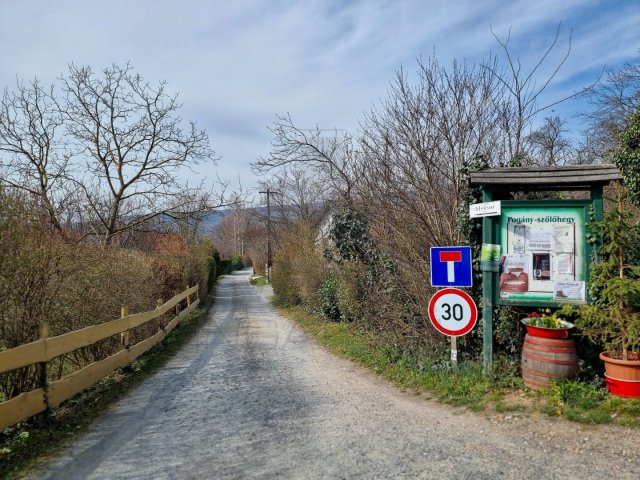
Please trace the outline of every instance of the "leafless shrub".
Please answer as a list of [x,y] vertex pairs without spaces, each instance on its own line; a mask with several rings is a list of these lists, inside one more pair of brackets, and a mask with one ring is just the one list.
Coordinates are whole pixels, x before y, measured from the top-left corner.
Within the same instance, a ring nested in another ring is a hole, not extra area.
[[[49,334],[53,336],[115,319],[120,316],[122,306],[126,305],[131,313],[153,310],[159,297],[165,301],[185,289],[187,285],[199,284],[206,288],[206,250],[203,244],[189,245],[182,240],[170,237],[159,243],[156,251],[145,253],[92,242],[75,242],[64,238],[45,226],[48,221],[25,198],[11,195],[0,189],[0,350],[13,348],[37,339],[40,323],[46,321],[49,327]],[[50,362],[48,372],[51,380],[112,354],[122,348],[117,336],[76,351]],[[0,391],[7,399],[37,386],[35,368],[25,368],[0,375]],[[133,332],[130,342],[134,343],[156,332],[157,326],[153,321]],[[157,265],[164,265],[169,271],[165,276]]]
[[304,222],[300,222],[297,229],[291,229],[282,235],[279,246],[274,255],[273,280],[274,292],[282,302],[290,304],[302,304],[312,309],[318,309],[318,291],[325,277],[325,263],[322,250],[315,244],[316,229]]
[[70,171],[69,164],[71,153],[61,136],[63,125],[63,115],[55,99],[53,85],[47,90],[37,79],[26,83],[18,82],[15,91],[5,90],[0,102],[0,182],[34,196],[45,211],[50,225],[60,233],[63,229],[63,223],[72,221],[72,204],[73,192],[69,180]]

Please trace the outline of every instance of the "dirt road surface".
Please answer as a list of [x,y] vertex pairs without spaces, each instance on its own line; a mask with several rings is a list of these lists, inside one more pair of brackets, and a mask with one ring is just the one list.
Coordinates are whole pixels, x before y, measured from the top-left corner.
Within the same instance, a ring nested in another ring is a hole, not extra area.
[[248,270],[222,278],[206,325],[166,368],[125,397],[38,476],[70,479],[165,478],[231,479],[254,478],[391,479],[396,478],[455,479],[640,479],[640,432],[616,427],[587,427],[543,416],[479,414],[444,406],[411,393],[403,393],[358,366],[330,354],[313,344],[295,325],[278,314],[270,304],[268,287],[251,287]]

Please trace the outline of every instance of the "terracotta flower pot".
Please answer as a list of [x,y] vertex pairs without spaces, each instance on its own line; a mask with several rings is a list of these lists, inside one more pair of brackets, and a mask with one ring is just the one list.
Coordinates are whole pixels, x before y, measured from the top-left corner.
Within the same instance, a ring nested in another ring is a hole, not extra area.
[[640,398],[640,353],[636,352],[630,352],[628,356],[629,360],[623,360],[621,353],[611,352],[602,352],[599,357],[605,363],[605,381],[610,393],[617,396],[636,398]]

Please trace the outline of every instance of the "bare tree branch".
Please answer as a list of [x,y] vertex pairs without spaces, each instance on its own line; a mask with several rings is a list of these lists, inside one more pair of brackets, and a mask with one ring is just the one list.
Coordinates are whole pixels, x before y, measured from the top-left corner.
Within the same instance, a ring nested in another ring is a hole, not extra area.
[[333,136],[327,136],[323,133],[327,130],[318,128],[312,130],[302,129],[295,126],[289,114],[282,116],[277,116],[277,120],[269,128],[274,136],[271,152],[269,158],[261,158],[256,162],[252,164],[253,171],[260,174],[265,174],[275,169],[294,164],[304,165],[328,179],[332,186],[336,195],[350,196],[353,185],[352,171],[354,163],[354,155],[352,138],[347,134],[336,129]]
[[640,106],[640,64],[626,64],[620,71],[608,71],[603,79],[583,94],[595,109],[581,116],[587,123],[587,137],[590,143],[584,146],[589,156],[598,159],[604,158],[611,152],[619,148],[619,136],[628,126],[632,115]]
[[525,148],[525,141],[533,120],[537,114],[570,99],[578,96],[591,87],[589,86],[555,101],[547,103],[542,106],[538,105],[540,97],[554,79],[569,57],[572,45],[572,33],[570,33],[566,50],[562,58],[553,66],[553,70],[543,78],[540,87],[536,86],[535,80],[543,66],[547,63],[552,53],[557,47],[562,25],[559,23],[553,39],[535,64],[527,73],[523,73],[520,60],[514,60],[509,44],[511,37],[511,29],[505,39],[501,39],[492,28],[490,31],[501,48],[507,63],[507,71],[501,71],[497,68],[495,63],[482,65],[510,92],[509,99],[506,103],[513,112],[506,116],[502,126],[510,139],[509,150],[510,164],[516,166],[521,164],[526,155]]
[[53,95],[53,85],[48,91],[35,79],[26,83],[18,82],[15,92],[4,91],[0,105],[0,152],[7,154],[0,157],[0,168],[3,172],[1,179],[9,186],[28,192],[38,198],[41,205],[47,213],[50,222],[55,230],[62,231],[62,218],[67,206],[64,200],[68,198],[65,189],[65,184],[68,180],[69,154],[58,133],[63,121],[62,115]]
[[192,122],[185,129],[178,113],[180,108],[176,95],[167,94],[165,81],[153,86],[133,71],[130,65],[123,67],[112,65],[96,75],[90,67],[77,67],[71,63],[68,76],[61,78],[67,103],[64,113],[68,132],[77,142],[79,147],[78,156],[84,157],[87,175],[79,181],[99,224],[98,229],[104,242],[109,243],[118,233],[137,227],[162,215],[174,213],[184,215],[212,210],[224,204],[223,200],[213,202],[213,192],[197,194],[181,185],[176,176],[179,169],[189,168],[201,162],[216,162],[207,134]]

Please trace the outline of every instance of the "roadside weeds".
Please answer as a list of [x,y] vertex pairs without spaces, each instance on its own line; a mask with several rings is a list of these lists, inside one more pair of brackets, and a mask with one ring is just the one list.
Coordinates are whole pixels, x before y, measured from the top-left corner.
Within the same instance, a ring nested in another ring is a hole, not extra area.
[[481,363],[466,362],[453,369],[449,363],[424,364],[396,355],[383,345],[369,332],[355,324],[343,322],[330,322],[299,307],[288,307],[276,305],[283,315],[294,321],[319,344],[332,352],[355,362],[391,381],[403,390],[410,390],[419,395],[429,395],[444,403],[494,415],[507,416],[536,415],[542,413],[552,417],[559,417],[575,422],[586,424],[604,424],[611,423],[633,428],[640,428],[640,399],[625,399],[609,395],[601,384],[576,380],[568,380],[536,392],[526,388],[519,377],[483,376]]
[[250,280],[251,285],[258,286],[262,286],[269,285],[269,282],[266,277],[259,275],[253,275],[255,276],[251,276],[249,282]]

